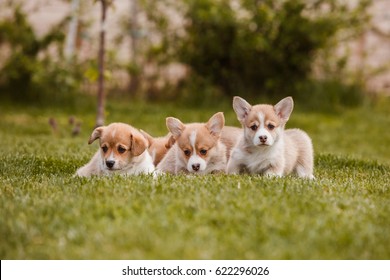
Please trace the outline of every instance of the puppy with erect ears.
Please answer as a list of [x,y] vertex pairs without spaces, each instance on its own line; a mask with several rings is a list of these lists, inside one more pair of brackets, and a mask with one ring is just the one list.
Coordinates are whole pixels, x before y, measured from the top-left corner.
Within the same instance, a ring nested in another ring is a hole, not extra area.
[[250,105],[245,99],[238,97],[234,97],[233,104],[233,108],[243,128],[243,132],[241,138],[233,149],[228,163],[227,170],[228,173],[233,173],[247,172],[251,174],[262,174],[279,177],[295,172],[299,177],[313,179],[313,151],[312,142],[309,136],[303,131],[299,129],[284,129],[286,124],[289,119],[292,112],[294,103],[292,97],[286,97],[273,106],[268,104]]
[[96,128],[92,133],[88,142],[88,144],[92,144],[95,140],[99,139],[100,147],[91,160],[84,166],[78,169],[76,173],[77,176],[86,177],[93,175],[100,175],[123,174],[135,175],[145,173],[153,173],[155,169],[152,158],[147,150],[148,143],[144,136],[136,129],[128,124],[120,123],[111,123],[113,124]]
[[165,136],[161,137],[154,137],[142,130],[139,130],[148,141],[149,145],[148,146],[148,150],[150,154],[151,155],[155,166],[159,165],[158,164],[164,157],[168,151],[173,145],[175,143],[175,139],[171,133],[169,133]]
[[225,120],[222,112],[214,114],[206,123],[196,123],[184,124],[178,118],[168,117],[166,120],[166,124],[174,139],[175,143],[157,167],[158,171],[175,174],[207,174],[221,172],[225,172],[227,161],[227,156],[226,147],[221,140],[221,135]]

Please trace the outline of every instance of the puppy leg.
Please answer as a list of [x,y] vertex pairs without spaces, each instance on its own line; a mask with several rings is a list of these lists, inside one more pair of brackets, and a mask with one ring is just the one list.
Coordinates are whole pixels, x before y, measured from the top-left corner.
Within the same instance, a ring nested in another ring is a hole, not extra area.
[[276,165],[272,166],[264,172],[264,175],[268,177],[282,177],[283,175],[283,165],[281,164]]
[[285,131],[288,136],[289,137],[285,139],[290,139],[289,145],[287,149],[290,153],[293,149],[296,149],[296,154],[295,158],[290,156],[290,162],[294,162],[294,164],[291,171],[294,171],[300,178],[314,179],[313,172],[313,147],[312,142],[310,138],[304,131],[297,129],[290,129]]
[[306,137],[306,142],[302,141],[302,146],[295,170],[296,174],[301,178],[314,179],[313,172],[313,160],[313,149],[312,144],[310,138]]
[[311,179],[315,179],[315,177],[313,175],[313,159],[312,150],[308,149],[306,153],[303,153],[301,157],[298,161],[297,165],[295,169],[296,174],[300,177],[303,178]]
[[88,177],[92,175],[100,175],[101,173],[101,171],[99,167],[100,153],[100,151],[97,151],[93,157],[88,163],[77,170],[75,176],[84,177]]
[[316,178],[313,175],[311,170],[307,166],[299,165],[301,164],[297,165],[296,170],[297,175],[302,178],[306,178],[312,180]]

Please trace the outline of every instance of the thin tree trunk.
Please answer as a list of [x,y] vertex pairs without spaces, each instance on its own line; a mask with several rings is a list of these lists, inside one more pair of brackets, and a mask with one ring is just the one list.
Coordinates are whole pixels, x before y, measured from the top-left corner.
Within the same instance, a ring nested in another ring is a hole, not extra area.
[[101,21],[100,38],[99,42],[98,65],[98,69],[99,73],[98,80],[98,101],[97,110],[96,127],[104,125],[105,116],[104,112],[105,108],[104,82],[104,72],[105,46],[106,13],[107,9],[107,0],[100,0],[102,6],[101,13]]

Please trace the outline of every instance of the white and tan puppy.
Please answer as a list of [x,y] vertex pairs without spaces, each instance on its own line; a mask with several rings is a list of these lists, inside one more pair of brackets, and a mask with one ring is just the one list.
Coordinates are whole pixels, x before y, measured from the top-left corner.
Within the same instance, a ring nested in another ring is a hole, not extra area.
[[168,151],[173,145],[175,142],[175,140],[171,133],[169,133],[165,136],[161,137],[153,137],[149,134],[142,130],[139,130],[148,141],[149,145],[148,146],[148,150],[150,154],[152,157],[154,165],[157,166],[158,164],[164,157]]
[[122,123],[113,123],[109,125],[96,128],[92,133],[88,142],[88,144],[93,143],[96,139],[100,139],[100,147],[91,160],[84,166],[77,170],[76,175],[84,177],[95,175],[127,174],[134,175],[145,173],[153,173],[155,168],[151,157],[147,150],[148,143],[144,136],[136,129],[129,125]]
[[274,106],[265,104],[255,105],[253,106],[243,99],[239,97],[234,97],[233,106],[239,120],[243,127],[244,131],[241,138],[233,149],[231,155],[227,168],[227,173],[233,173],[248,172],[252,174],[262,174],[279,177],[294,172],[300,177],[313,179],[313,149],[311,139],[304,131],[297,129],[284,129],[285,125],[288,120],[293,109],[293,99],[289,97],[284,98]]
[[175,143],[157,167],[157,170],[164,172],[175,174],[183,173],[188,174],[207,174],[212,173],[225,172],[227,161],[227,154],[226,147],[220,139],[222,130],[225,121],[223,113],[219,112],[212,116],[207,123],[199,123],[183,124],[178,118],[169,117],[165,120],[168,128],[175,140]]

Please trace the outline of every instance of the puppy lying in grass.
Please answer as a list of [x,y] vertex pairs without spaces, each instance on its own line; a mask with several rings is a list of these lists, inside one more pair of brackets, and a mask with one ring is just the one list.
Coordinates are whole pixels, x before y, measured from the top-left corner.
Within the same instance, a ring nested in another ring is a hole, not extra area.
[[225,172],[227,161],[227,147],[221,140],[221,135],[225,120],[223,113],[219,112],[212,116],[207,123],[197,123],[183,124],[178,118],[168,117],[166,120],[166,124],[174,139],[175,143],[158,165],[156,170],[174,174],[207,174],[212,173]]
[[85,177],[93,175],[100,175],[123,174],[135,175],[145,173],[153,173],[155,169],[152,158],[147,150],[148,143],[144,136],[136,129],[129,125],[122,123],[112,123],[111,125],[96,128],[92,133],[88,142],[89,145],[99,138],[100,147],[91,160],[84,166],[78,169],[76,173],[77,176]]
[[241,124],[244,129],[240,140],[233,150],[227,168],[227,173],[239,173],[244,171],[254,174],[262,174],[279,177],[294,172],[300,177],[313,179],[313,149],[311,139],[304,131],[297,129],[284,129],[285,125],[289,119],[293,109],[293,99],[289,97],[284,98],[274,106],[263,104],[253,106],[243,99],[239,97],[235,97],[233,101],[233,107]]

